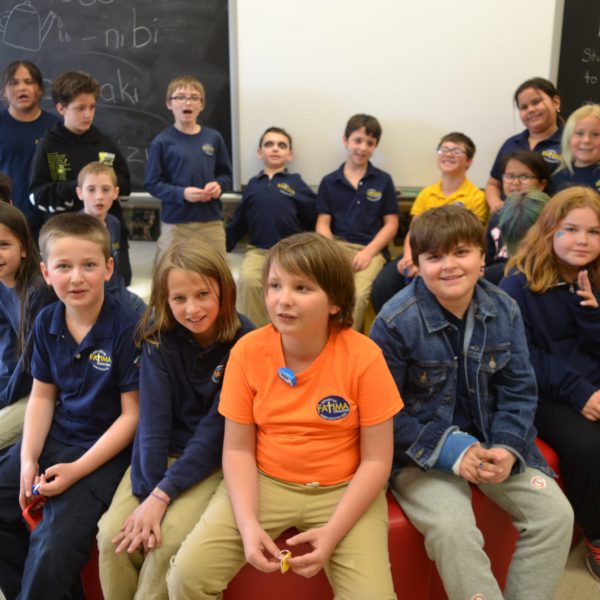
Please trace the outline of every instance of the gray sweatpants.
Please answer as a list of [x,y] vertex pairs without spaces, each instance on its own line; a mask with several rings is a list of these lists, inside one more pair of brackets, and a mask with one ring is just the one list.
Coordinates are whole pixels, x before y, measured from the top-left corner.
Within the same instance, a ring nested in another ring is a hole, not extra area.
[[492,573],[489,559],[483,549],[484,539],[476,524],[471,503],[471,494],[468,482],[453,474],[434,470],[424,471],[414,465],[403,469],[392,481],[392,491],[409,519],[424,536],[427,555],[434,560],[450,600],[503,600],[551,600],[563,571],[570,545],[573,523],[573,514],[569,503],[553,479],[536,469],[528,468],[522,473],[511,476],[501,484],[480,484],[479,489],[512,517],[514,526],[520,534],[510,567],[504,592],[504,596]]

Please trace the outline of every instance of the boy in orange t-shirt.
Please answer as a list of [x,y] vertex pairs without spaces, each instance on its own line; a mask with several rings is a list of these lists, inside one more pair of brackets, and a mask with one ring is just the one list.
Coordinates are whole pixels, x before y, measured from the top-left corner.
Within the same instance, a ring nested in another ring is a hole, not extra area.
[[333,242],[316,233],[302,233],[282,240],[271,249],[264,268],[265,301],[271,324],[247,335],[232,350],[225,375],[219,410],[226,418],[223,461],[225,480],[215,493],[201,520],[182,545],[173,562],[167,578],[170,597],[204,599],[218,597],[246,560],[264,573],[280,570],[280,550],[273,540],[291,526],[303,532],[285,540],[290,548],[307,541],[313,551],[286,560],[294,572],[309,578],[325,566],[336,596],[360,599],[374,597],[384,600],[395,598],[387,549],[387,506],[384,493],[391,466],[393,440],[392,417],[404,406],[378,347],[366,337],[350,329],[355,295],[352,269],[346,254]]

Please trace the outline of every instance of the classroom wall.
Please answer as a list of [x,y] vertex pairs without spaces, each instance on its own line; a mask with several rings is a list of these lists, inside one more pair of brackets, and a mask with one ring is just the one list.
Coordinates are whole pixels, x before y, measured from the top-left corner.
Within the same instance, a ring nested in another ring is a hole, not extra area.
[[255,152],[259,136],[268,125],[284,126],[294,137],[295,159],[290,168],[302,174],[309,184],[317,185],[324,174],[334,169],[345,159],[341,140],[346,119],[355,112],[373,113],[382,123],[384,133],[373,163],[392,173],[396,186],[423,186],[436,180],[435,149],[441,135],[453,130],[462,131],[474,139],[478,150],[469,176],[479,187],[484,185],[499,145],[509,136],[523,129],[511,98],[517,86],[528,77],[543,76],[556,80],[563,0],[314,0],[230,0],[233,68],[234,122],[239,149],[238,174],[243,184],[261,168]]

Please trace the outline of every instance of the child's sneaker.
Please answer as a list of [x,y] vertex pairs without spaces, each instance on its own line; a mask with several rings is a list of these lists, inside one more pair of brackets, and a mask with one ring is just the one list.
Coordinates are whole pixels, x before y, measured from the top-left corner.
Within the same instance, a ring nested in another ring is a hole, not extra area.
[[586,556],[586,563],[590,572],[595,579],[600,580],[600,540],[595,540],[591,541],[586,539],[585,541],[587,549]]

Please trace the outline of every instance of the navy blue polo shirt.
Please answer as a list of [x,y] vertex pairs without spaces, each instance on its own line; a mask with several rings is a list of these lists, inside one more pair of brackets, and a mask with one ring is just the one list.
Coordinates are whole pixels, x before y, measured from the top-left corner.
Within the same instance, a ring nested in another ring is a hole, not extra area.
[[585,167],[580,167],[572,166],[573,174],[565,167],[554,173],[551,177],[550,183],[551,193],[554,194],[569,187],[578,186],[590,187],[600,193],[600,163]]
[[247,231],[249,243],[261,249],[268,249],[280,240],[301,231],[314,230],[316,218],[314,193],[298,174],[288,173],[286,170],[275,174],[270,178],[263,172],[250,179],[244,191],[241,203],[227,227],[227,252],[231,251]]
[[332,233],[348,242],[364,245],[369,244],[383,226],[383,216],[390,214],[398,214],[398,209],[394,184],[390,175],[369,163],[366,174],[360,181],[356,190],[343,175],[344,163],[335,171],[325,176],[321,181],[317,195],[316,205],[318,214],[327,214],[331,216],[331,229]]
[[[133,448],[131,477],[133,493],[144,499],[156,485],[172,499],[193,485],[204,479],[221,465],[224,419],[217,410],[223,376],[230,350],[241,336],[255,328],[244,315],[239,315],[241,325],[232,341],[217,342],[208,347],[203,347],[195,341],[191,333],[178,323],[174,329],[161,333],[159,346],[143,343],[140,376],[140,419]],[[168,456],[178,456],[178,460],[167,467]]]
[[133,340],[134,331],[138,317],[130,307],[107,294],[97,320],[80,344],[76,343],[67,328],[65,317],[65,305],[59,301],[44,308],[37,317],[34,327],[34,347],[31,369],[33,377],[42,382],[57,385],[57,401],[49,434],[52,438],[64,444],[85,448],[91,447],[121,413],[121,393],[139,389],[139,352]]
[[498,180],[502,181],[501,161],[506,154],[516,151],[531,150],[542,155],[549,167],[551,172],[557,167],[561,159],[561,139],[563,130],[560,126],[552,135],[544,140],[539,141],[533,149],[529,145],[529,133],[527,129],[507,139],[501,147],[493,164],[490,175]]

